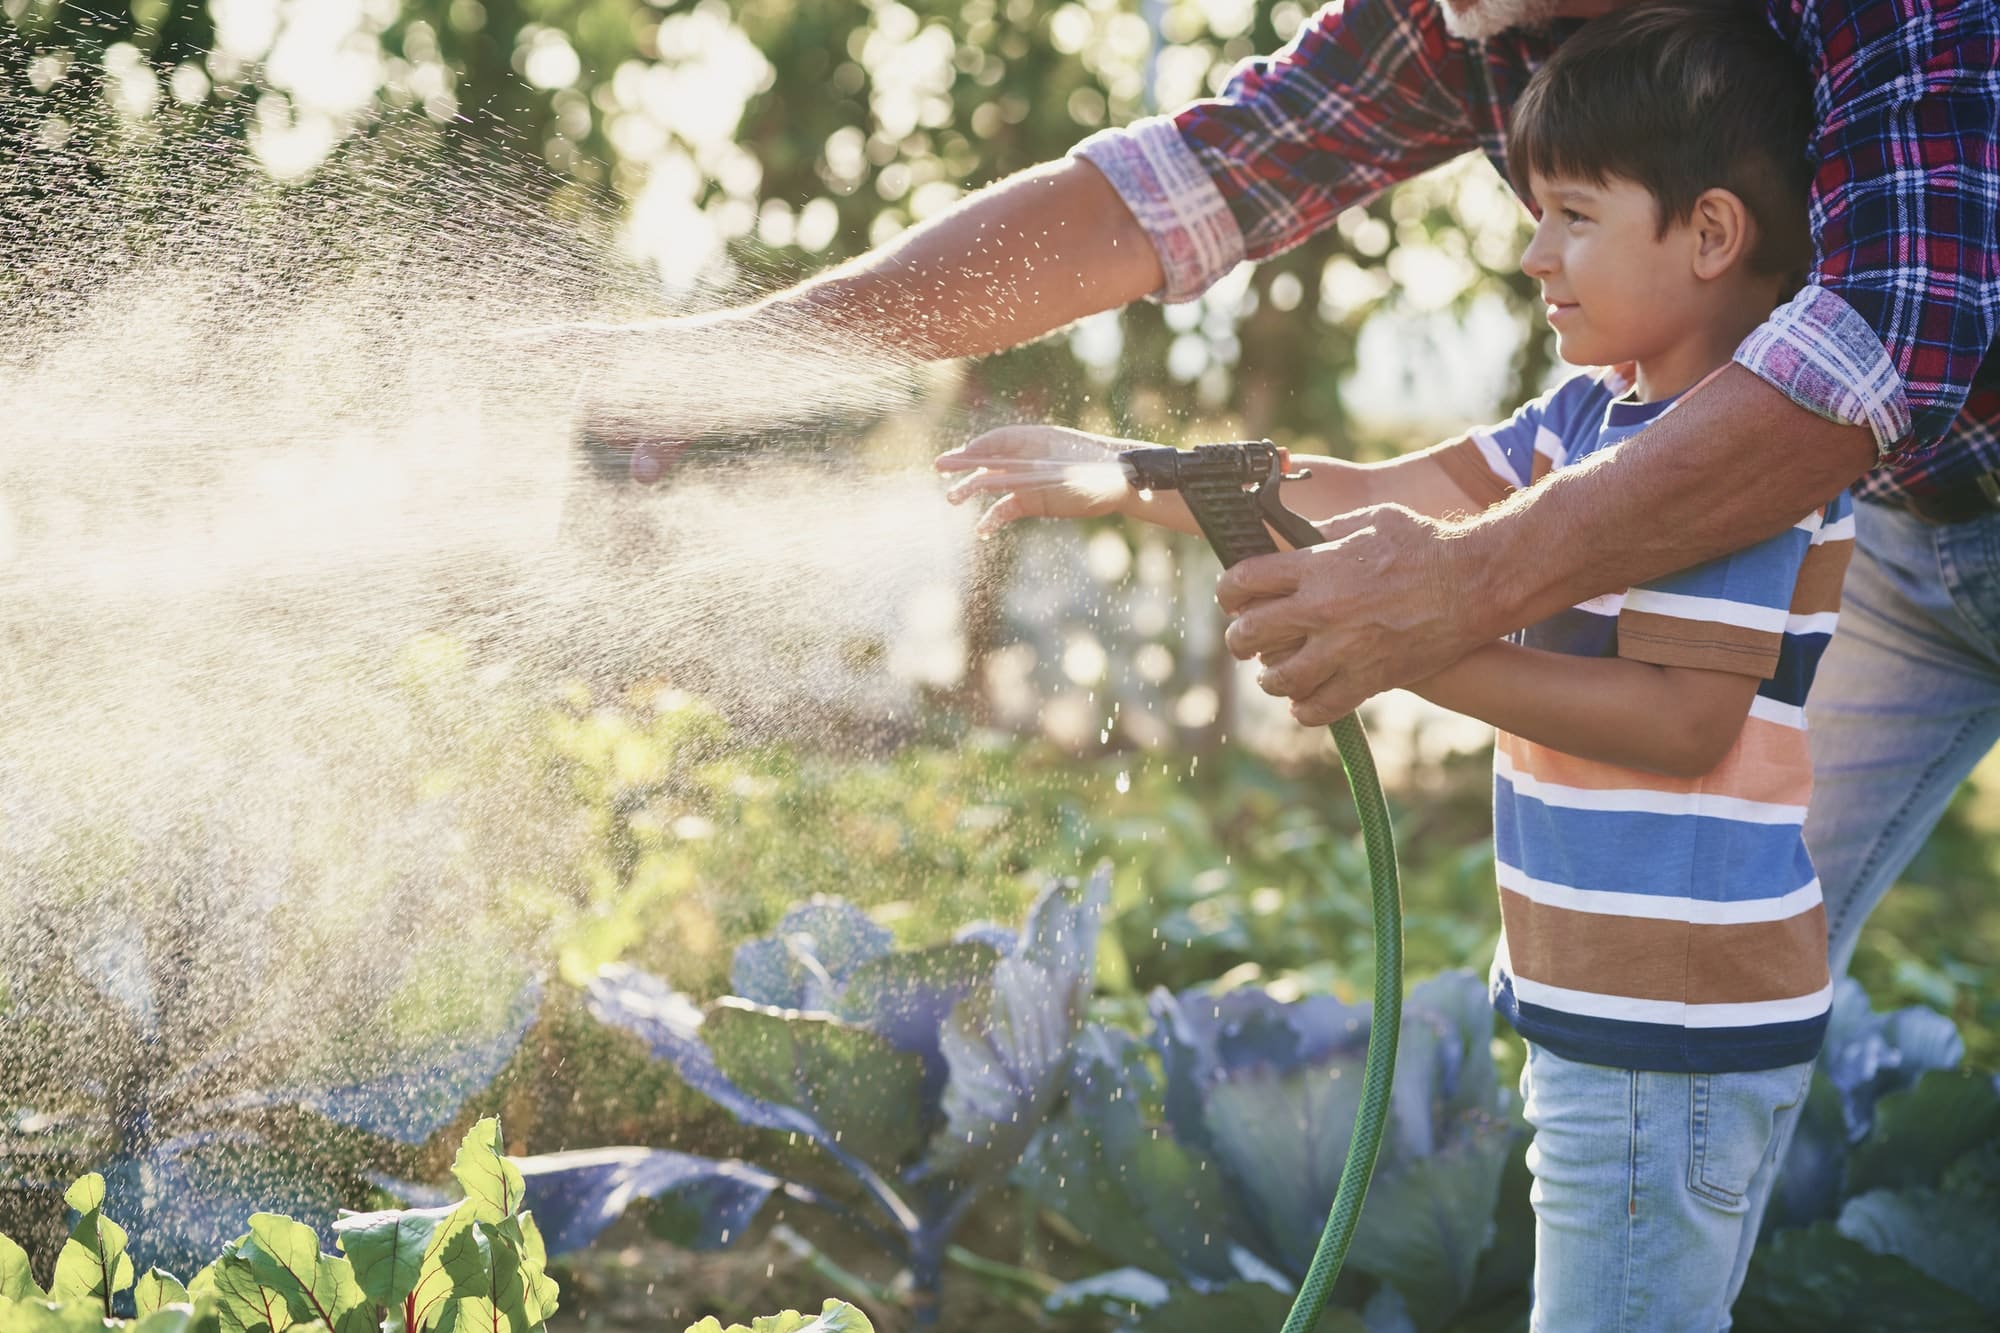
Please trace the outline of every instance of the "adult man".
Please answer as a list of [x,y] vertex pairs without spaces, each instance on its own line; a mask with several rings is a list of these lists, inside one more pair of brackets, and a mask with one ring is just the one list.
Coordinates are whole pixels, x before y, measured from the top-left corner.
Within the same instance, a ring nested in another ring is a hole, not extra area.
[[[1387,505],[1325,524],[1325,545],[1240,564],[1220,584],[1232,652],[1264,660],[1262,683],[1307,724],[1327,723],[1378,691],[1427,676],[1481,644],[1575,603],[1743,547],[1783,529],[1862,478],[1856,564],[1847,584],[1842,630],[1820,669],[1813,720],[1818,791],[1807,835],[1824,884],[1835,967],[1844,969],[1863,918],[1936,821],[1952,790],[2000,734],[2000,279],[2000,6],[1945,0],[1751,0],[1808,65],[1815,93],[1814,267],[1804,290],[1743,344],[1729,370],[1658,425],[1469,522],[1445,524]],[[987,353],[1149,294],[1186,300],[1244,259],[1281,251],[1379,190],[1469,150],[1504,162],[1507,108],[1541,59],[1583,19],[1620,0],[1352,0],[1319,12],[1281,54],[1242,66],[1221,98],[1088,139],[1068,160],[1003,182],[879,252],[729,319],[836,328],[933,357]]]

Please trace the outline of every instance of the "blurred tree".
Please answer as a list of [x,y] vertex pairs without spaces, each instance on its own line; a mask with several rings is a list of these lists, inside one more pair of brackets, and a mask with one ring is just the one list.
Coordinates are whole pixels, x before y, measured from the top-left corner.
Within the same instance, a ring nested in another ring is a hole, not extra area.
[[[11,93],[2,133],[13,161],[39,159],[45,170],[11,175],[10,194],[59,176],[85,177],[110,141],[193,126],[222,152],[247,148],[274,178],[305,178],[353,141],[416,127],[398,143],[467,143],[517,163],[502,187],[541,199],[556,216],[619,215],[626,248],[656,267],[669,290],[776,285],[857,253],[947,208],[970,189],[1063,153],[1086,133],[1212,92],[1240,58],[1282,45],[1308,16],[1293,0],[779,0],[0,0],[0,73]],[[1487,343],[1513,363],[1495,382],[1497,405],[1532,392],[1551,367],[1530,284],[1514,269],[1522,217],[1488,167],[1473,162],[1408,186],[1347,215],[1315,240],[1178,308],[1141,305],[972,368],[969,402],[1173,437],[1196,426],[1351,453],[1356,432],[1344,391],[1371,325],[1419,338],[1485,307],[1524,334]],[[1396,256],[1425,255],[1422,282]]]

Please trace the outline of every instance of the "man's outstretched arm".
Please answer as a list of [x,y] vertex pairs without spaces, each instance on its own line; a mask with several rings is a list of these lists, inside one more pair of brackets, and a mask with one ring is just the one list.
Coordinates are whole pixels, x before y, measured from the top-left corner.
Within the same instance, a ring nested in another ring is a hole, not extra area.
[[1218,595],[1235,618],[1227,635],[1238,657],[1265,657],[1264,689],[1293,698],[1293,716],[1306,725],[1330,723],[1375,693],[1432,675],[1484,643],[1576,603],[1746,548],[1785,529],[1853,483],[1877,461],[1877,444],[1869,428],[1834,423],[1809,412],[1741,366],[1733,366],[1645,432],[1546,479],[1475,519],[1446,525],[1393,506],[1360,511],[1321,525],[1329,544],[1249,561],[1225,573]]
[[745,315],[791,325],[829,327],[926,359],[980,355],[1028,342],[1089,315],[1131,303],[1161,288],[1164,278],[1159,257],[1127,206],[1098,169],[1079,158],[1069,158],[1017,174],[975,193],[949,211],[902,234],[887,245],[749,308]]

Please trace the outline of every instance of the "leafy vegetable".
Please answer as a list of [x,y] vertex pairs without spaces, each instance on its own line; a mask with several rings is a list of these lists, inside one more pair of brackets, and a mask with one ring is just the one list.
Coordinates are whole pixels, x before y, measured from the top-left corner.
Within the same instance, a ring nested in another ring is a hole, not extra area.
[[860,1310],[843,1302],[829,1298],[818,1316],[808,1316],[789,1310],[777,1315],[754,1319],[750,1325],[732,1324],[725,1329],[715,1317],[711,1316],[688,1328],[685,1333],[873,1333],[873,1325]]
[[3,1236],[0,1244],[0,1333],[61,1333],[117,1327],[140,1333],[284,1333],[293,1329],[332,1333],[420,1333],[433,1327],[458,1333],[477,1327],[490,1333],[535,1333],[556,1310],[559,1292],[546,1273],[546,1249],[532,1216],[521,1209],[520,1171],[501,1154],[498,1121],[481,1120],[467,1135],[459,1156],[461,1179],[475,1189],[466,1200],[450,1208],[348,1215],[338,1222],[340,1255],[322,1253],[314,1229],[282,1214],[261,1213],[185,1286],[168,1273],[152,1269],[135,1283],[136,1323],[107,1318],[109,1298],[134,1285],[122,1228],[103,1216],[105,1181],[94,1173],[81,1178],[67,1194],[79,1217],[58,1260],[49,1300],[33,1285],[25,1252]]
[[[1181,1328],[1263,1318],[1258,1289],[1274,1296],[1279,1320],[1303,1274],[1330,1208],[1356,1110],[1369,1010],[1324,995],[1283,1003],[1256,989],[1153,995],[1150,1042],[1101,1029],[1079,1044],[1068,1109],[1040,1134],[1015,1176],[1041,1204],[1061,1214],[1093,1245],[1130,1266],[1131,1277],[1111,1288],[1087,1285],[1057,1294],[1055,1307],[1085,1299],[1134,1328]],[[1349,1272],[1372,1278],[1417,1329],[1445,1328],[1465,1311],[1492,1232],[1502,1173],[1521,1131],[1506,1115],[1488,1048],[1493,1020],[1482,982],[1457,972],[1415,986],[1406,1005],[1390,1131],[1349,1261]]]
[[933,949],[894,953],[886,933],[849,904],[821,900],[793,910],[773,935],[740,948],[733,975],[741,993],[702,1008],[657,980],[629,968],[605,968],[589,991],[593,1013],[640,1038],[690,1086],[749,1125],[802,1138],[847,1172],[853,1186],[836,1196],[787,1176],[780,1166],[716,1161],[639,1147],[524,1160],[526,1188],[557,1250],[585,1245],[633,1199],[652,1198],[667,1235],[690,1245],[722,1245],[740,1236],[773,1191],[815,1205],[852,1224],[909,1264],[920,1323],[936,1318],[935,1296],[950,1238],[974,1201],[1008,1174],[1063,1096],[1094,973],[1099,917],[1108,894],[1110,868],[1100,867],[1086,884],[1058,880],[1040,895],[1017,938],[994,943],[967,939]]

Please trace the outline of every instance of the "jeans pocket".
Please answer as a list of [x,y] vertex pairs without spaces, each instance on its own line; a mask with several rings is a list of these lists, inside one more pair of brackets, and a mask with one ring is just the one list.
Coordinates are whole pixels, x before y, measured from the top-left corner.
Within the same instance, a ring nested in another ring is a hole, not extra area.
[[1772,1070],[1722,1074],[1695,1074],[1690,1077],[1690,1146],[1688,1188],[1696,1195],[1730,1212],[1744,1211],[1751,1184],[1768,1151],[1779,1113],[1803,1099],[1812,1068],[1810,1064]]

